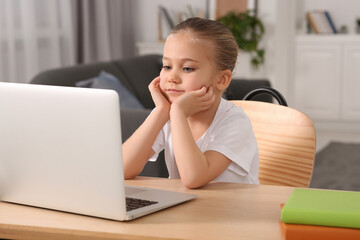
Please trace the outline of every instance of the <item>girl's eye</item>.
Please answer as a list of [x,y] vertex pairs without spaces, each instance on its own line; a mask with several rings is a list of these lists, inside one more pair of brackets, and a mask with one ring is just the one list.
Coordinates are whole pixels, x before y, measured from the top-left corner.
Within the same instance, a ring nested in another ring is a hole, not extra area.
[[194,71],[194,68],[189,67],[185,67],[182,69],[186,72],[190,72]]
[[164,65],[162,68],[166,70],[170,70],[172,68],[169,66]]

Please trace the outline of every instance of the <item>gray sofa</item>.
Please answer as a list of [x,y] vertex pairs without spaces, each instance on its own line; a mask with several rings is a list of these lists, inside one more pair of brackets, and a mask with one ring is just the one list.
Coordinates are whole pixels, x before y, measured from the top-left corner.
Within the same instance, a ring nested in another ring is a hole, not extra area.
[[[78,82],[98,76],[101,71],[105,71],[116,77],[121,83],[142,105],[143,109],[138,108],[134,109],[128,108],[121,110],[122,138],[124,142],[137,128],[144,120],[154,106],[151,96],[148,90],[148,84],[157,76],[158,76],[162,66],[162,55],[146,55],[136,57],[111,61],[79,65],[49,70],[42,72],[34,77],[30,82],[32,84],[37,84],[75,87]],[[224,94],[224,98],[231,100],[236,99],[242,99],[246,94],[252,90],[262,86],[271,86],[268,80],[255,80],[233,79],[228,89]],[[148,162],[141,174],[141,175],[148,176],[167,177],[168,175],[162,153],[157,162]],[[271,96],[263,96],[258,96],[253,100],[265,101],[272,102]]]

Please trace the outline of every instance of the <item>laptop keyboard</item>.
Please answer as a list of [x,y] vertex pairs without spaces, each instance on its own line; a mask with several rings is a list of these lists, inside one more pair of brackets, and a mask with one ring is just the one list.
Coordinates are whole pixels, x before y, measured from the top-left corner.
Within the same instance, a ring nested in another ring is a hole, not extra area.
[[151,205],[158,203],[159,202],[146,200],[141,199],[126,197],[126,211],[129,211],[137,209],[143,207]]

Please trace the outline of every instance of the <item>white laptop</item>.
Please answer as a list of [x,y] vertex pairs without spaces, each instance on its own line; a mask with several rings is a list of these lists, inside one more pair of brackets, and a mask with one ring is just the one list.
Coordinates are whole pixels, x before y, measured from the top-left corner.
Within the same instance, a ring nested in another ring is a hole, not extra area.
[[[130,220],[195,198],[196,195],[144,188],[126,187],[124,183],[122,159],[119,99],[116,91],[92,89],[12,83],[0,83],[0,199],[4,201],[104,218],[118,220]],[[139,209],[126,208],[126,199],[134,198],[144,200]]]

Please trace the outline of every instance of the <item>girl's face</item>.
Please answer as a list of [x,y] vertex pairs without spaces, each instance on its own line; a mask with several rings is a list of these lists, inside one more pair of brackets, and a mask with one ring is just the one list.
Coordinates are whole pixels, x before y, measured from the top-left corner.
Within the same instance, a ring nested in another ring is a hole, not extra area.
[[206,88],[213,86],[218,76],[213,59],[214,53],[213,55],[214,48],[213,43],[207,40],[196,38],[192,32],[188,31],[183,31],[170,35],[167,39],[164,47],[163,62],[163,67],[160,73],[160,87],[167,98],[171,103],[185,92],[197,90],[205,86]]

